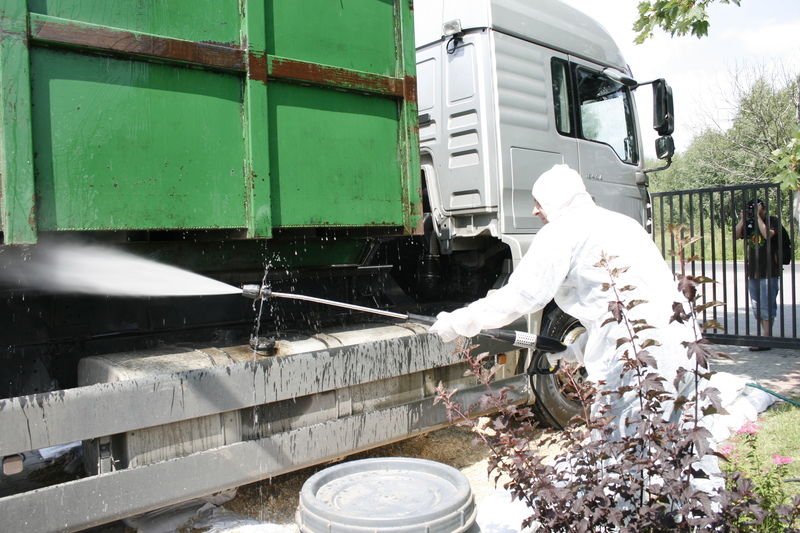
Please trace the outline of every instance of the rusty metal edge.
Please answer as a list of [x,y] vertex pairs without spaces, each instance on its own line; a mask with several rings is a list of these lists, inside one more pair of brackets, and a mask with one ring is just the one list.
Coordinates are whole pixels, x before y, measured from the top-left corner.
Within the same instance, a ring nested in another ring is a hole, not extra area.
[[267,61],[268,78],[292,80],[326,86],[356,90],[401,98],[408,98],[410,91],[415,100],[414,91],[406,90],[407,80],[347,69],[305,62],[286,58],[268,56]]
[[242,73],[247,72],[249,79],[266,83],[270,80],[280,80],[318,85],[390,96],[412,102],[416,101],[415,79],[411,76],[398,78],[268,55],[258,51],[247,51],[233,43],[216,43],[187,41],[36,14],[30,14],[30,41],[32,45],[55,45],[118,55],[130,56]]
[[31,14],[30,27],[30,39],[32,43],[62,45],[119,54],[139,56],[227,70],[244,71],[246,66],[244,51],[230,44],[186,41],[63,19],[54,17]]
[[33,164],[33,146],[29,44],[26,30],[28,22],[27,8],[18,2],[7,3],[0,7],[0,82],[0,244],[35,244],[38,239],[36,200]]

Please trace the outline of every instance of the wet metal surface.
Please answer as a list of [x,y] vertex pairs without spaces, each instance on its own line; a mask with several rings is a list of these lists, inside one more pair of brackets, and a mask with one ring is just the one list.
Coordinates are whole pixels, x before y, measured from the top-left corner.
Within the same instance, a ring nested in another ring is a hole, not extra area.
[[[457,352],[417,326],[402,325],[337,333],[338,342],[357,341],[367,335],[380,340],[230,365],[108,383],[0,401],[0,456],[59,443],[136,430],[137,436],[150,431],[170,432],[169,426],[150,428],[154,425],[172,424],[178,434],[195,423],[197,418],[220,413],[242,419],[222,442],[176,457],[161,455],[164,439],[156,439],[156,454],[150,455],[145,437],[131,467],[106,471],[102,474],[0,498],[0,511],[9,529],[30,532],[74,531],[334,459],[441,427],[448,422],[444,406],[433,404],[436,384],[440,379],[459,390],[454,400],[469,405],[478,402],[485,389],[464,377]],[[522,398],[526,391],[526,376],[512,375],[497,382],[498,386],[511,386],[511,396]],[[162,362],[145,363],[143,359],[130,359],[131,365],[111,365],[129,372]],[[187,352],[197,364],[210,350]],[[175,364],[178,359],[166,353],[150,357]],[[324,343],[313,337],[298,342],[298,347]],[[240,359],[235,347],[225,349],[226,359]],[[27,513],[30,508],[60,510],[56,513]],[[237,410],[260,405],[257,411]],[[227,362],[213,357],[212,365]]]
[[323,392],[357,384],[370,382],[455,363],[452,347],[443,345],[434,335],[418,335],[411,337],[332,349],[309,354],[299,354],[233,365],[96,385],[35,395],[0,400],[0,427],[5,428],[0,437],[0,457],[12,454],[106,435],[110,435]]

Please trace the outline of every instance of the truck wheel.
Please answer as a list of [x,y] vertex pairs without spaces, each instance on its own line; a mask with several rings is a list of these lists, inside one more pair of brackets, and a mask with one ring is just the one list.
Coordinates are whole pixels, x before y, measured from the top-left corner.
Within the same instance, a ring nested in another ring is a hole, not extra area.
[[[567,383],[565,374],[561,371],[554,374],[534,374],[530,376],[531,384],[536,393],[536,400],[532,406],[532,410],[540,424],[550,427],[565,427],[572,418],[582,412],[580,403],[571,399],[565,387]],[[585,329],[578,320],[567,314],[557,307],[553,307],[544,317],[541,330],[542,335],[560,340],[566,344],[572,343],[581,335],[585,333]],[[581,369],[579,374],[581,380],[585,379],[585,370]]]

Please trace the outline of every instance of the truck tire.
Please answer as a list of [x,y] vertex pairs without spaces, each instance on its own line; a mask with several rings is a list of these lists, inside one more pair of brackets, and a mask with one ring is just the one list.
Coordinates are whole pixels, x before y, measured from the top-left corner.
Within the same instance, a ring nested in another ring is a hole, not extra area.
[[[580,403],[570,398],[566,392],[562,390],[566,382],[564,372],[558,372],[554,374],[532,374],[530,377],[536,400],[532,406],[532,411],[542,426],[562,428],[566,426],[573,417],[582,413],[582,409]],[[585,333],[585,329],[578,320],[562,311],[558,306],[553,306],[545,315],[542,324],[541,335],[560,340],[566,344],[572,343],[581,335]],[[579,373],[581,380],[585,379],[585,372],[582,368]]]

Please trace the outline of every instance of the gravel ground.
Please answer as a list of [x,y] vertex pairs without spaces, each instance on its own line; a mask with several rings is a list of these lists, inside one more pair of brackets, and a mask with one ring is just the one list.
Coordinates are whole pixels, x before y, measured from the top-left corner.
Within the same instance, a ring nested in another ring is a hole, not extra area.
[[751,352],[747,347],[731,346],[719,346],[719,351],[730,356],[733,360],[717,359],[714,363],[714,370],[720,371],[743,376],[764,387],[784,396],[789,395],[800,396],[800,350],[782,349],[772,349],[768,351]]
[[[378,448],[346,459],[352,460],[370,457],[412,457],[423,458],[447,464],[458,469],[468,477],[477,500],[494,492],[493,484],[487,480],[487,463],[488,449],[481,443],[475,442],[474,434],[465,428],[451,427]],[[239,488],[235,499],[224,505],[226,509],[267,522],[284,525],[294,524],[294,514],[297,508],[299,494],[303,484],[310,476],[329,465],[319,465],[272,479],[255,483]]]

